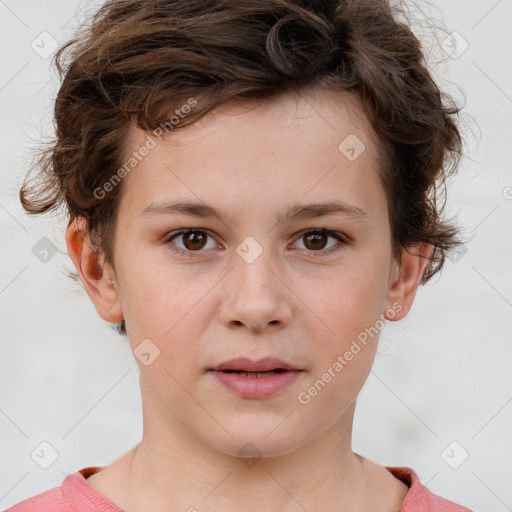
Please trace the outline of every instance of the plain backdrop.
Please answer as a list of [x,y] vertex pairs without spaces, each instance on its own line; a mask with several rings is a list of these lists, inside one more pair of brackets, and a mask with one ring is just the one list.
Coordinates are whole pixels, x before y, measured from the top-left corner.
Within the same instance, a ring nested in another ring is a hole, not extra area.
[[[419,290],[412,310],[405,320],[389,324],[381,335],[378,354],[371,373],[359,397],[354,427],[353,450],[383,465],[412,467],[432,491],[476,511],[512,511],[512,267],[512,173],[510,165],[512,104],[512,0],[442,0],[427,4],[408,3],[445,24],[446,32],[434,34],[420,18],[415,30],[424,40],[441,86],[465,103],[466,156],[458,176],[448,183],[447,216],[454,214],[470,239],[465,252],[451,255],[440,276]],[[50,129],[52,99],[57,91],[56,74],[49,68],[53,40],[60,44],[70,36],[77,22],[101,3],[70,0],[0,0],[0,145],[2,160],[0,171],[0,219],[1,241],[0,294],[1,371],[0,375],[0,510],[61,483],[66,475],[86,466],[109,464],[140,441],[142,425],[138,370],[125,338],[117,336],[97,314],[87,296],[75,293],[63,270],[72,266],[64,241],[64,224],[48,217],[28,218],[18,201],[18,190],[30,156],[30,147]],[[39,248],[51,247],[50,242],[59,250],[42,261]],[[51,464],[46,470],[35,455],[43,451]]]

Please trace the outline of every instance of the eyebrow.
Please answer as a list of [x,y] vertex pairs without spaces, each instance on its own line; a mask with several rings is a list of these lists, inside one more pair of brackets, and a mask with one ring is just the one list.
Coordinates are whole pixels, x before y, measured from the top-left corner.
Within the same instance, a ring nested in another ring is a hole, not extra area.
[[[367,215],[364,210],[354,205],[351,205],[342,201],[332,201],[325,203],[316,203],[292,206],[283,215],[277,216],[276,221],[280,222],[295,219],[300,219],[315,218],[330,215],[336,215],[356,220],[367,220]],[[182,214],[198,218],[216,218],[222,222],[226,222],[223,213],[213,207],[203,203],[188,201],[162,201],[152,203],[142,211],[141,216],[146,216]]]

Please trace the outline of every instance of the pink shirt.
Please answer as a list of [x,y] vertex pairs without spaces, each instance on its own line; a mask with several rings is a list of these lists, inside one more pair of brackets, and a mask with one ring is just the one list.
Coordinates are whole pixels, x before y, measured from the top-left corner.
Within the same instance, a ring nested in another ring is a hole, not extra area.
[[[84,468],[66,477],[61,486],[46,491],[23,501],[6,510],[5,512],[122,512],[122,510],[100,494],[88,484],[86,478],[107,466],[94,466]],[[410,488],[401,508],[400,512],[472,512],[471,510],[433,494],[424,486],[420,482],[418,477],[412,469],[407,467],[386,467],[394,476],[407,484]]]

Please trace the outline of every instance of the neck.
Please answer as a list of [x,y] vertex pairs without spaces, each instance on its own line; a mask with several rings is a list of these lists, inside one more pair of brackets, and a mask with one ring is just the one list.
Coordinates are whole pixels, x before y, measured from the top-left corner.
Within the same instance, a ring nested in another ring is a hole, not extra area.
[[127,490],[123,503],[116,503],[127,512],[182,510],[187,511],[206,510],[241,511],[254,512],[263,510],[284,512],[302,510],[313,512],[329,510],[350,511],[364,509],[367,474],[361,457],[353,453],[351,447],[351,432],[356,401],[351,403],[332,427],[320,437],[284,455],[261,458],[249,449],[247,458],[225,453],[208,445],[182,426],[156,405],[154,397],[144,396],[144,432],[142,441],[125,457],[124,485]]

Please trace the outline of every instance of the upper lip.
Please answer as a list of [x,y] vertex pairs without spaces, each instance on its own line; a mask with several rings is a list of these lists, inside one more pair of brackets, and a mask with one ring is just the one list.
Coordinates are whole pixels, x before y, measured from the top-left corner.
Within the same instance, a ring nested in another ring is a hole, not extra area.
[[278,369],[291,370],[300,370],[300,369],[277,358],[272,357],[268,357],[256,360],[252,360],[248,358],[241,357],[226,361],[210,369],[216,371],[228,370],[247,371],[269,371]]

